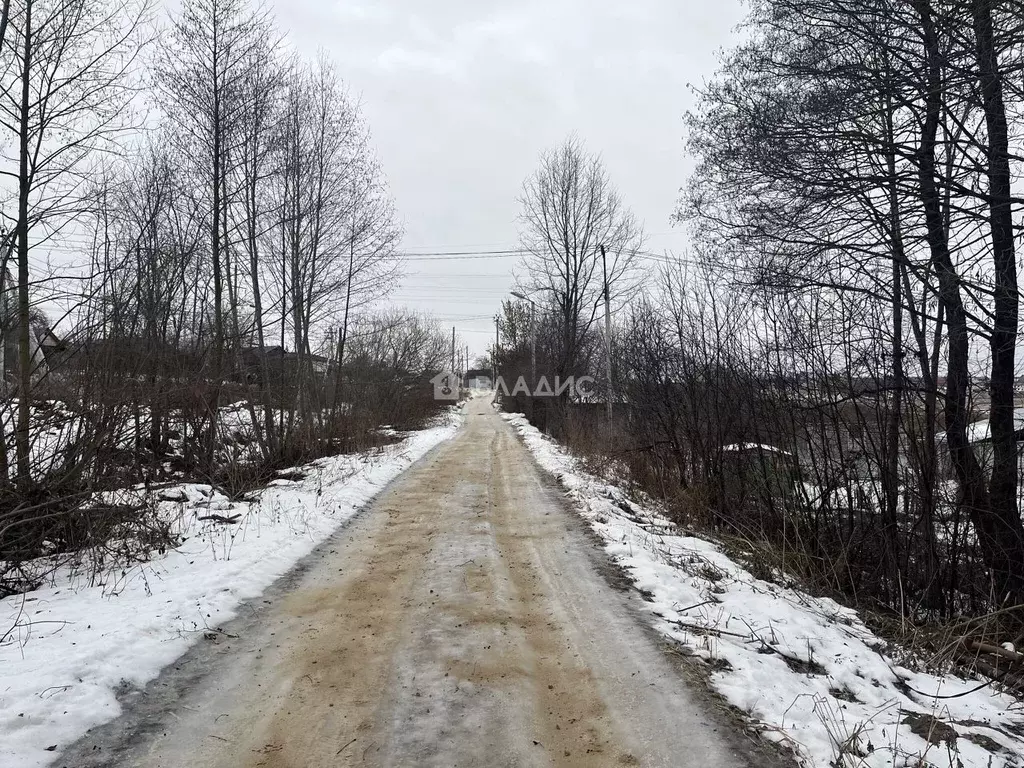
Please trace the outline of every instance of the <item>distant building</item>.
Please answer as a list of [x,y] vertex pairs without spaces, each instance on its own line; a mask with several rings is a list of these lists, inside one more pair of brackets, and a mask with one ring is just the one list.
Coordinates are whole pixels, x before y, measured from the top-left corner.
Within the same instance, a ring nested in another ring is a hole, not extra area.
[[[0,274],[0,389],[15,379],[20,366],[19,345],[19,328],[16,297],[17,285],[9,269],[4,269]],[[48,361],[53,354],[64,351],[64,344],[50,329],[44,317],[40,313],[34,312],[30,315],[29,342],[29,353],[32,377],[36,380],[48,373]]]
[[[979,463],[986,474],[990,474],[994,458],[994,451],[989,420],[983,419],[969,424],[966,429],[967,438]],[[1018,452],[1018,463],[1019,471],[1024,471],[1024,414],[1024,408],[1015,408],[1013,415],[1014,429]],[[950,459],[946,450],[941,452],[946,472],[952,477],[952,468]],[[947,436],[943,432],[936,435],[939,442],[944,444]]]
[[473,389],[489,389],[493,388],[493,384],[491,376],[491,371],[488,369],[468,369],[463,378],[463,385],[468,388]]
[[332,361],[326,357],[314,354],[308,354],[300,357],[297,353],[288,351],[279,345],[262,347],[249,347],[241,349],[238,356],[237,367],[238,378],[249,383],[258,383],[264,367],[272,379],[282,375],[293,376],[297,374],[301,363],[305,370],[322,377],[326,376],[332,366]]
[[785,497],[791,494],[800,475],[797,458],[790,452],[773,445],[748,442],[731,444],[720,447],[720,457],[724,489],[730,502],[741,504],[748,499]]

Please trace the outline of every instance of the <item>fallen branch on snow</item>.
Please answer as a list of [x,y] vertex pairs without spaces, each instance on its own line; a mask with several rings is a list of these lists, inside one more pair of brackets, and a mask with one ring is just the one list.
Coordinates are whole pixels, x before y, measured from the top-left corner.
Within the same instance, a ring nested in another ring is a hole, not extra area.
[[236,522],[241,518],[241,514],[236,514],[229,516],[225,516],[217,514],[212,514],[208,515],[197,517],[197,521],[209,521],[224,524],[232,524]]

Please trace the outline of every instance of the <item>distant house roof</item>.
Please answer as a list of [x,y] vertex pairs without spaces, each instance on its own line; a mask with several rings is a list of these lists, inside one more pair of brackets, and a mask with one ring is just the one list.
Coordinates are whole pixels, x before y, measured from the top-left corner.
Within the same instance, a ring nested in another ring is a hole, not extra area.
[[[261,354],[266,357],[280,357],[292,360],[299,358],[299,353],[289,351],[279,345],[274,346],[256,347],[245,347],[241,349],[241,355],[248,357],[257,357]],[[311,353],[303,356],[306,361],[322,363],[331,362],[331,358]]]
[[792,456],[790,452],[772,445],[753,443],[736,443],[723,446],[721,450],[725,452],[761,451]]
[[40,340],[40,344],[47,350],[51,349],[61,351],[66,349],[67,345],[66,341],[57,336],[50,328],[46,328],[43,336]]
[[[569,388],[569,400],[574,403],[594,405],[606,405],[608,398],[606,394],[597,390],[583,391],[579,388]],[[612,395],[612,401],[613,405],[629,405],[630,403],[623,394],[617,392]]]
[[255,356],[261,354],[268,356],[276,356],[283,355],[285,352],[284,348],[278,345],[273,346],[257,347],[244,347],[239,351],[244,355],[250,355]]
[[[967,426],[967,438],[970,443],[981,443],[991,440],[991,433],[990,424],[988,419],[984,419],[972,423]],[[1014,429],[1017,433],[1017,441],[1024,439],[1024,408],[1015,408],[1013,417],[1014,425]],[[943,438],[945,433],[941,433]]]

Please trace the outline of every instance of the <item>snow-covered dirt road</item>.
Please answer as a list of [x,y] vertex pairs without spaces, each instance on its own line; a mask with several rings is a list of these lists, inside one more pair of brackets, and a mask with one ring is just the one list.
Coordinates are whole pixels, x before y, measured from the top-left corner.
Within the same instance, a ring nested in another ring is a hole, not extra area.
[[768,755],[748,753],[750,744],[688,688],[673,657],[639,618],[635,593],[613,587],[623,581],[513,433],[483,399],[470,400],[465,427],[399,478],[369,509],[310,556],[298,571],[255,600],[222,633],[198,646],[124,706],[128,714],[92,732],[57,760],[63,766],[229,767],[402,766],[734,766],[770,764]]

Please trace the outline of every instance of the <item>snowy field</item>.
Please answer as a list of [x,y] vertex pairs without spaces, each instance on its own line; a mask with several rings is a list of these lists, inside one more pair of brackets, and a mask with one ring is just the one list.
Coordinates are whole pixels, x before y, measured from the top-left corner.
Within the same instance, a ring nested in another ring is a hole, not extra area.
[[755,578],[706,540],[678,534],[668,521],[630,501],[620,489],[581,470],[574,458],[518,415],[502,414],[518,431],[542,467],[556,476],[615,560],[628,571],[644,597],[653,625],[664,635],[687,646],[709,663],[711,685],[744,714],[764,737],[790,746],[804,766],[848,768],[1007,768],[1024,766],[1024,706],[1013,697],[996,692],[984,679],[966,679],[905,668],[884,653],[885,643],[868,630],[854,611],[827,599],[820,599]]
[[[301,468],[302,479],[277,479],[251,502],[232,502],[205,486],[192,484],[160,489],[161,512],[169,517],[183,540],[178,548],[141,566],[109,573],[103,583],[90,586],[78,581],[71,571],[58,574],[51,586],[0,601],[0,767],[32,768],[49,764],[60,750],[84,734],[86,730],[121,713],[115,692],[142,686],[183,653],[189,645],[234,616],[240,602],[255,597],[352,516],[407,467],[457,430],[462,418],[453,409],[438,426],[407,435],[403,441],[360,455],[323,458]],[[199,520],[213,515],[235,521],[229,524]]]

